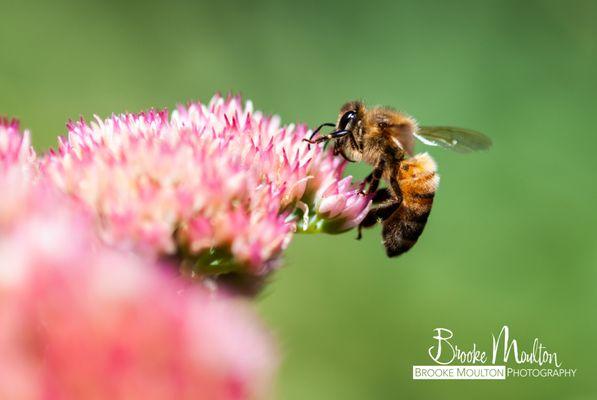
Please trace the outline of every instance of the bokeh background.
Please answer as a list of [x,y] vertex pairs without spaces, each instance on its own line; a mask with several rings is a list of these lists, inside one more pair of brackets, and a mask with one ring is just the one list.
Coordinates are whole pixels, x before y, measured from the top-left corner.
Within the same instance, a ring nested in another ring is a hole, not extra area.
[[[209,99],[214,92],[241,92],[265,112],[280,114],[284,122],[316,123],[333,120],[342,102],[359,97],[370,104],[392,105],[415,116],[422,124],[449,124],[477,129],[490,135],[496,144],[490,152],[464,156],[431,148],[439,164],[442,182],[428,227],[417,247],[398,259],[387,259],[380,243],[380,228],[369,230],[358,243],[353,232],[337,236],[296,236],[287,253],[286,264],[256,304],[277,335],[284,358],[277,390],[280,399],[396,399],[463,398],[591,399],[597,395],[594,373],[597,360],[595,304],[597,253],[596,214],[597,90],[597,3],[590,1],[402,1],[368,2],[274,1],[146,2],[57,0],[50,2],[0,1],[0,113],[19,117],[31,131],[38,150],[52,146],[69,118],[174,106],[178,102]],[[490,349],[490,339],[504,323],[526,347],[537,337],[561,358],[564,368],[578,368],[577,378],[523,378],[492,382],[412,381],[412,365],[430,364],[427,353],[434,327],[452,328],[458,344]],[[350,166],[349,171],[361,178],[368,172],[365,166]]]

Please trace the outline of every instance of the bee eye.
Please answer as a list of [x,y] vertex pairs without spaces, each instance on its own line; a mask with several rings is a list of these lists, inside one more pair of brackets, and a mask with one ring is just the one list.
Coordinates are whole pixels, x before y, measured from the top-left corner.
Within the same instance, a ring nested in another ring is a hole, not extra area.
[[389,125],[385,122],[379,122],[378,125],[379,128],[383,129],[387,127]]
[[341,129],[345,129],[349,126],[347,125],[352,122],[356,117],[356,112],[354,111],[349,111],[345,113],[344,113],[340,120],[338,128]]

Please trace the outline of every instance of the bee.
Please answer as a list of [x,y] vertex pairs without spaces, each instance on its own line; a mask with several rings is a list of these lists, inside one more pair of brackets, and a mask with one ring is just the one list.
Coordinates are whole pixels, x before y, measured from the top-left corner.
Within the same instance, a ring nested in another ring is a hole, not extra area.
[[[427,145],[438,146],[462,153],[488,149],[491,145],[491,139],[481,133],[466,129],[444,126],[418,126],[414,118],[388,107],[375,107],[368,110],[361,101],[351,101],[342,106],[336,123],[324,123],[312,132],[309,138],[303,139],[310,144],[333,142],[333,154],[341,156],[349,162],[365,162],[373,167],[373,171],[364,179],[362,193],[372,196],[372,207],[359,226],[357,240],[362,238],[362,229],[372,227],[378,222],[382,222],[382,238],[388,257],[398,256],[409,250],[415,244],[422,233],[428,219],[439,182],[436,163],[428,153],[414,154],[415,138]],[[333,132],[315,139],[316,135],[326,126],[335,128]],[[378,188],[382,179],[389,185],[385,188]]]

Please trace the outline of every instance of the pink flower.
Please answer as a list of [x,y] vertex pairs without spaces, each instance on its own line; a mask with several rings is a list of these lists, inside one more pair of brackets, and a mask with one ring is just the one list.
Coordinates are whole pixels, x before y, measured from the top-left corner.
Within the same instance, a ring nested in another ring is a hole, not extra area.
[[[358,189],[351,189],[350,178],[345,178],[338,181],[334,181],[325,186],[320,189],[320,193],[316,196],[315,208],[316,212],[320,217],[318,222],[320,225],[319,230],[330,233],[338,233],[346,231],[355,227],[363,220],[369,209],[371,196],[363,196]],[[364,198],[369,201],[363,201]]]
[[31,146],[30,135],[28,131],[21,133],[19,129],[19,122],[14,119],[10,119],[0,117],[0,171],[4,174],[9,169],[16,166],[20,166],[26,169],[35,159],[35,153]]
[[[44,185],[30,186],[26,203],[27,213],[18,213],[18,220],[0,227],[0,354],[0,398],[21,400],[36,399],[232,399],[248,399],[263,398],[268,395],[276,360],[269,338],[252,313],[242,302],[208,293],[201,285],[187,286],[171,276],[166,267],[147,262],[132,253],[121,253],[108,248],[97,240],[87,214]],[[0,197],[0,203],[4,203],[8,195]]]
[[302,140],[310,133],[304,125],[281,126],[278,117],[269,117],[254,111],[250,101],[244,105],[239,97],[222,98],[216,95],[207,105],[197,103],[178,107],[169,118],[167,111],[150,111],[138,114],[124,114],[88,123],[82,120],[68,124],[68,137],[60,142],[58,150],[46,156],[42,163],[44,172],[60,189],[85,205],[94,216],[102,238],[109,244],[155,256],[176,255],[196,274],[215,275],[231,272],[263,276],[275,268],[294,231],[314,231],[337,232],[349,229],[360,222],[369,204],[369,198],[357,194],[350,184],[350,178],[341,181],[344,163],[318,146],[308,147]]
[[16,214],[27,211],[20,205],[25,199],[31,181],[36,179],[37,171],[36,156],[35,152],[31,146],[30,135],[28,131],[21,133],[19,129],[19,124],[17,120],[11,120],[0,117],[0,188],[2,188],[2,193],[3,200],[0,204],[0,227],[10,222],[15,220]]

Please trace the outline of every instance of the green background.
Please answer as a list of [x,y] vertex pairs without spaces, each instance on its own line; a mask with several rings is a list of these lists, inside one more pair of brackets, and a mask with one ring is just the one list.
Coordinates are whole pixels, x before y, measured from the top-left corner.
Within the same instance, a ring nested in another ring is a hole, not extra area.
[[[495,140],[491,152],[463,156],[431,148],[443,179],[428,226],[416,248],[398,259],[387,259],[380,243],[380,228],[367,231],[361,243],[354,240],[355,232],[334,236],[296,236],[288,250],[285,265],[256,304],[278,337],[284,358],[277,390],[280,399],[389,399],[472,398],[587,399],[596,397],[595,290],[597,255],[595,224],[597,125],[597,3],[588,1],[479,1],[295,2],[156,2],[86,1],[10,2],[0,0],[0,113],[20,117],[40,150],[53,144],[68,118],[172,106],[193,99],[207,101],[215,91],[241,92],[265,112],[280,114],[285,122],[316,123],[333,120],[342,102],[359,97],[370,104],[390,104],[415,116],[422,124],[449,124],[482,130]],[[457,344],[490,350],[490,339],[505,323],[526,348],[536,336],[559,356],[565,368],[578,368],[577,378],[514,378],[503,381],[412,381],[411,366],[431,363],[427,353],[434,327],[452,328]],[[368,171],[365,166],[351,166],[350,172],[362,178]]]

